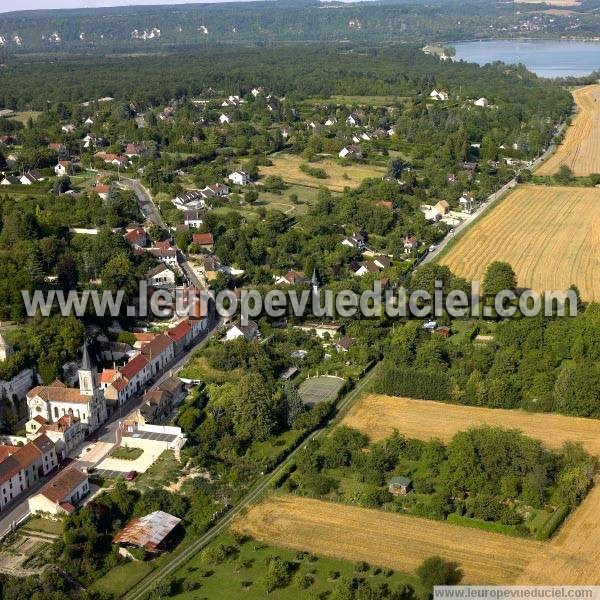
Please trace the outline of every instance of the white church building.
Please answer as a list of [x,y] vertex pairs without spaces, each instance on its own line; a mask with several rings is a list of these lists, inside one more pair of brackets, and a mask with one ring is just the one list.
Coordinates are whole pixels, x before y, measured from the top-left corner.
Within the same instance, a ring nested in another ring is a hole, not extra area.
[[65,415],[71,415],[78,418],[87,429],[88,433],[97,430],[107,417],[106,402],[102,391],[98,386],[96,369],[92,366],[86,344],[84,344],[81,368],[78,370],[79,382],[79,388],[67,388],[64,383],[57,380],[48,386],[38,386],[30,390],[27,394],[27,402],[30,420],[40,416],[49,423],[54,423]]

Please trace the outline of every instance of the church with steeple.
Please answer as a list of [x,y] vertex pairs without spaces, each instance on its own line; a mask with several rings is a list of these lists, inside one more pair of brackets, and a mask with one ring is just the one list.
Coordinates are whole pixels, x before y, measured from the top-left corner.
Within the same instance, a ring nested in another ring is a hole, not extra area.
[[30,420],[38,417],[49,423],[55,423],[65,415],[69,415],[78,419],[86,428],[88,433],[96,431],[107,418],[107,409],[104,395],[98,384],[97,372],[91,361],[86,343],[84,343],[81,366],[78,371],[79,383],[79,388],[68,388],[62,381],[56,380],[48,386],[37,386],[27,393],[27,402]]

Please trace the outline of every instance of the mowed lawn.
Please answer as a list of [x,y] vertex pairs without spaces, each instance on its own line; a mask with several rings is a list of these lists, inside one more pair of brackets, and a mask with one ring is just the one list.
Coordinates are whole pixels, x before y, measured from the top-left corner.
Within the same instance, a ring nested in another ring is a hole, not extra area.
[[289,154],[280,154],[269,157],[274,165],[260,167],[260,173],[263,178],[271,175],[280,176],[286,183],[317,188],[326,187],[333,191],[342,191],[346,187],[354,188],[359,186],[365,178],[382,178],[386,173],[386,167],[357,163],[352,163],[344,165],[332,159],[324,159],[310,164],[311,167],[322,169],[327,173],[328,177],[323,179],[313,177],[300,170],[300,165],[308,163],[300,156]]
[[492,261],[505,261],[511,264],[517,276],[519,286],[533,289],[539,292],[547,290],[565,290],[572,284],[577,285],[585,301],[600,301],[600,188],[520,186],[469,228],[441,256],[439,262],[447,266],[457,275],[470,280],[482,281],[486,269]]
[[272,495],[234,522],[234,529],[270,544],[309,551],[351,561],[365,561],[371,564],[403,571],[413,571],[427,558],[438,555],[458,564],[463,572],[463,583],[482,583],[491,584],[512,583],[518,579],[529,562],[544,547],[541,542],[507,536],[416,517],[288,495]]
[[567,165],[576,176],[586,176],[592,173],[600,172],[600,83],[576,89],[572,94],[578,108],[578,112],[567,131],[563,142],[557,149],[555,153],[536,170],[536,175],[552,175],[557,172],[561,165]]

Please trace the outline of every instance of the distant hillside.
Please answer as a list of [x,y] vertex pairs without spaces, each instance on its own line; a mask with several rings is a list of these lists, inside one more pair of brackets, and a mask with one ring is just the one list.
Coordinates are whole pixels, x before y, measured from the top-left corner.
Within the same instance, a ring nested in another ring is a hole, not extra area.
[[[589,34],[600,29],[600,16],[588,13],[579,25],[572,19],[538,13],[542,5],[516,5],[510,1],[468,0],[389,0],[385,2],[345,4],[312,0],[275,0],[257,2],[140,7],[15,12],[0,15],[0,56],[16,53],[80,52],[103,53],[134,52],[157,52],[223,44],[269,44],[342,41],[379,43],[388,41],[420,43],[424,42],[517,35],[554,35]],[[588,1],[578,11],[585,11],[592,2]],[[527,11],[537,10],[536,16],[532,18]],[[536,29],[529,23],[533,18],[536,24]]]

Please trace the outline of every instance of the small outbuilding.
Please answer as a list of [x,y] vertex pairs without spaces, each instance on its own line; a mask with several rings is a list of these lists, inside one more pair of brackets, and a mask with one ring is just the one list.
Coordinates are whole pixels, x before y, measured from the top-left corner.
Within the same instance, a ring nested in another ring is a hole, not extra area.
[[405,495],[409,493],[412,489],[412,480],[409,478],[401,476],[396,476],[391,479],[388,486],[388,490],[391,494],[396,495]]
[[113,537],[113,543],[118,544],[123,547],[131,546],[135,547],[142,548],[149,552],[158,552],[166,548],[174,530],[176,529],[182,520],[168,513],[158,510],[143,517],[131,519],[124,528],[117,534]]

